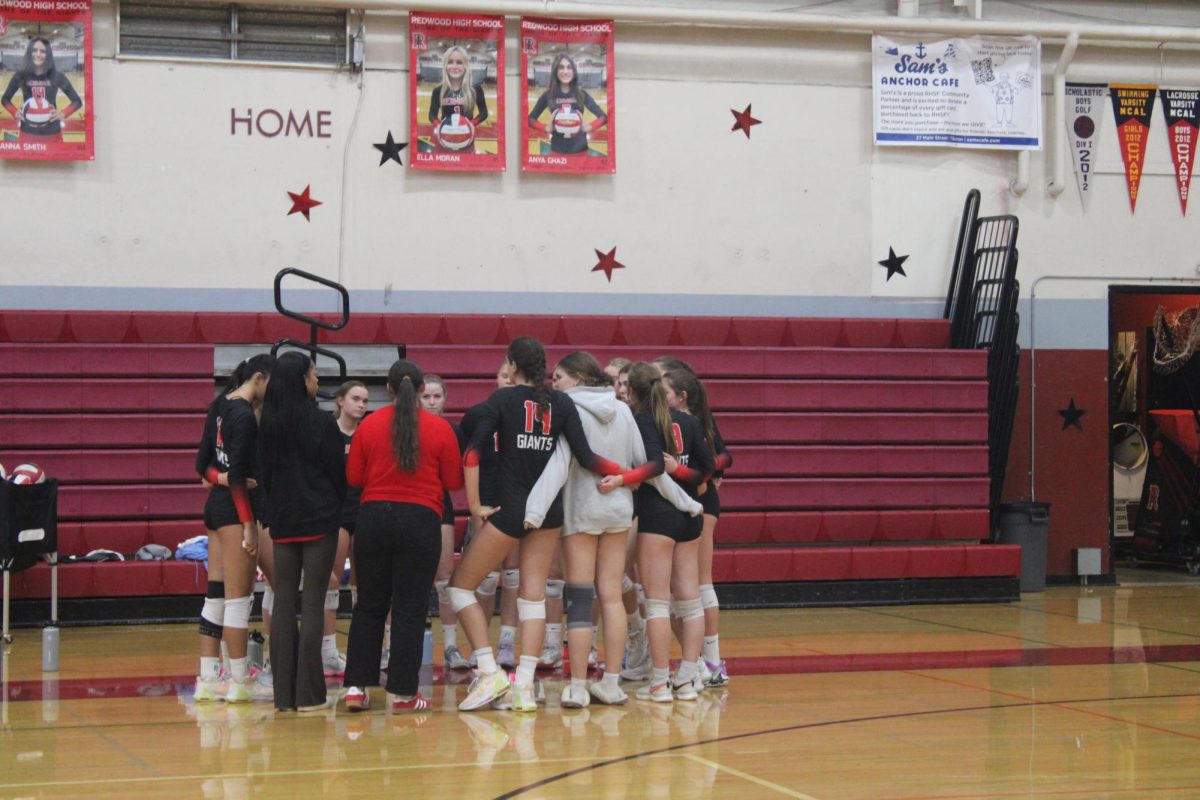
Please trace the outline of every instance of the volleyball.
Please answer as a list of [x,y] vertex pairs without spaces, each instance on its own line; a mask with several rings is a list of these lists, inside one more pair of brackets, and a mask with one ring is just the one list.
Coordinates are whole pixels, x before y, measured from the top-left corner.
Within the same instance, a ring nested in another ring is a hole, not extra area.
[[553,130],[558,134],[569,137],[578,134],[582,128],[582,116],[577,112],[570,109],[564,109],[556,112],[552,119]]
[[15,467],[8,479],[12,484],[19,485],[37,484],[45,482],[45,475],[41,468],[34,464],[25,463]]
[[54,106],[47,101],[44,97],[39,97],[35,96],[27,100],[23,105],[22,112],[26,121],[32,124],[45,124],[52,120],[54,112]]
[[443,147],[450,150],[462,150],[472,145],[475,137],[475,127],[469,118],[460,114],[452,114],[441,122],[437,129],[437,138]]

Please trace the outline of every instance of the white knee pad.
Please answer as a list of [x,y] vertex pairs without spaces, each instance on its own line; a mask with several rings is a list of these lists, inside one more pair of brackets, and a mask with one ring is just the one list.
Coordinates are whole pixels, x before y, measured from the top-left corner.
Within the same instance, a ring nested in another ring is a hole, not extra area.
[[518,618],[520,622],[537,619],[546,619],[546,607],[545,600],[541,600],[533,601],[518,597],[517,602]]
[[248,625],[252,603],[252,598],[248,596],[232,599],[226,599],[224,606],[223,620],[224,628],[247,629]]
[[681,620],[685,622],[703,618],[704,614],[703,607],[700,599],[697,598],[689,600],[680,600],[675,602],[677,613]]
[[269,584],[264,588],[262,604],[262,610],[267,613],[272,613],[274,604],[275,594]]
[[670,616],[673,618],[681,618],[682,614],[680,605],[680,601],[673,598],[670,602]]
[[340,590],[334,589],[326,592],[324,606],[325,610],[337,610],[340,603]]
[[713,585],[711,584],[699,585],[699,597],[703,608],[719,608],[719,601]]
[[477,600],[473,591],[457,587],[448,587],[446,591],[448,599],[456,614],[472,605],[477,605]]
[[565,580],[547,579],[545,594],[546,599],[562,599],[565,584]]
[[667,600],[653,599],[648,598],[645,602],[646,606],[646,619],[669,619],[670,613],[671,602]]
[[450,601],[448,591],[448,580],[441,580],[439,581],[435,581],[434,586],[437,593],[439,604],[448,604]]
[[622,594],[628,593],[635,588],[633,581],[628,575],[623,575],[621,588]]
[[520,569],[504,569],[502,577],[502,585],[505,590],[515,590],[519,588],[520,574]]
[[217,639],[221,639],[224,614],[225,599],[221,597],[206,597],[201,611],[199,626],[201,634]]
[[500,577],[499,572],[493,571],[486,576],[480,584],[476,591],[478,595],[489,596],[495,596]]

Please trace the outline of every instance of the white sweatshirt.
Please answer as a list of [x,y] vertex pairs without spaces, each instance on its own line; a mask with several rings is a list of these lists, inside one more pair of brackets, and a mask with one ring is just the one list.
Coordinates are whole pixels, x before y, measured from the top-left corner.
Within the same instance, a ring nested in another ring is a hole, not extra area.
[[[623,486],[608,494],[600,494],[597,484],[601,477],[584,468],[572,457],[565,439],[560,437],[551,458],[528,497],[524,521],[538,528],[561,488],[564,494],[564,536],[579,532],[599,533],[629,528],[633,522],[633,491]],[[645,447],[632,413],[624,402],[618,401],[612,387],[574,387],[566,391],[577,407],[589,445],[596,454],[622,465],[636,467],[646,462]],[[662,474],[649,481],[662,496],[680,510],[694,516],[702,513],[703,507],[687,495],[669,476]]]

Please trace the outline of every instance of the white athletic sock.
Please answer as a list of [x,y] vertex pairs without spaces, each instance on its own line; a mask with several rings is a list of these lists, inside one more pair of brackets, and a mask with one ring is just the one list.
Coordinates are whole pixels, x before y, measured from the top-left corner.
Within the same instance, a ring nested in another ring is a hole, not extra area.
[[457,645],[457,632],[458,628],[457,624],[449,625],[443,623],[442,628],[444,647],[451,647]]
[[562,628],[561,624],[546,624],[545,631],[544,646],[553,646],[559,649],[562,649]]
[[248,659],[244,657],[243,658],[230,660],[231,670],[231,678],[233,682],[240,683],[244,683],[248,677]]
[[620,676],[618,671],[606,671],[600,683],[606,688],[611,690],[615,690],[619,688],[619,682]]
[[321,650],[323,660],[331,657],[337,654],[336,634],[323,635]]
[[705,661],[710,664],[717,664],[720,662],[719,635],[704,636],[702,651]]
[[538,657],[534,656],[527,656],[521,655],[516,674],[516,683],[522,685],[532,684],[536,673],[536,669],[538,662]]
[[667,682],[669,678],[669,668],[653,668],[650,684],[653,685]]
[[577,690],[587,694],[587,682],[585,678],[583,679],[572,677],[570,683],[572,690]]
[[491,646],[475,650],[473,654],[476,659],[479,673],[482,674],[490,674],[496,672],[498,669]]
[[677,670],[675,677],[676,683],[680,684],[695,677],[698,667],[697,662],[693,661],[681,661]]
[[513,626],[502,625],[500,631],[500,643],[511,643],[515,641],[515,639],[517,628]]
[[221,661],[219,657],[200,657],[200,667],[199,678],[206,680],[216,680],[219,678]]
[[226,642],[223,639],[220,644],[220,648],[222,667],[228,672],[230,669],[230,660],[228,646]]

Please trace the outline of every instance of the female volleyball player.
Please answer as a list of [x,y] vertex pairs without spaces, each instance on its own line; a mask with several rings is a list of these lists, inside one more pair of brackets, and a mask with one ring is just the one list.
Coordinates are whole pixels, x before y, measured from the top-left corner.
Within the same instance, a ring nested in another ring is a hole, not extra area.
[[[41,137],[61,142],[63,121],[83,107],[83,102],[65,75],[57,70],[49,39],[39,36],[29,40],[21,66],[13,74],[0,102],[18,122],[22,136]],[[56,100],[60,90],[67,96],[69,103],[66,109],[59,111]],[[14,106],[12,101],[18,88],[22,93],[23,102],[20,108]]]
[[[646,593],[647,629],[653,665],[651,682],[637,691],[638,699],[666,702],[696,699],[699,690],[697,668],[703,637],[703,610],[698,594],[698,547],[703,522],[673,508],[651,486],[641,485],[635,497],[638,520],[638,570]],[[668,409],[663,382],[656,368],[640,361],[632,366],[629,374],[630,396],[649,462],[630,473],[601,480],[601,491],[610,491],[623,484],[640,482],[665,470],[696,500],[713,469],[713,460],[696,418]],[[682,621],[682,660],[673,681],[668,676],[668,656],[673,592],[675,613]]]
[[[227,702],[245,702],[258,698],[257,684],[250,682],[247,658],[247,632],[258,539],[258,531],[247,482],[253,480],[258,426],[254,408],[262,404],[276,360],[268,354],[258,354],[238,364],[223,391],[210,403],[195,462],[196,470],[211,487],[204,509],[204,520],[209,542],[209,573],[205,599],[200,619],[200,671],[195,692],[195,701],[214,701],[224,696]],[[224,639],[231,658],[230,685],[222,686],[220,644]]]
[[[485,404],[466,452],[465,467],[466,490],[471,512],[486,519],[452,575],[447,593],[471,644],[478,663],[478,673],[460,710],[483,709],[510,691],[509,678],[499,669],[487,640],[487,622],[473,592],[487,574],[499,566],[520,539],[520,592],[517,603],[521,630],[521,653],[510,707],[516,711],[536,711],[533,680],[544,634],[546,577],[562,523],[562,506],[556,502],[542,523],[545,527],[528,532],[523,527],[526,498],[553,452],[561,434],[582,466],[602,474],[620,474],[620,468],[590,450],[577,410],[568,396],[545,388],[545,352],[540,342],[529,336],[512,341],[506,353],[514,386],[496,391]],[[479,454],[494,441],[499,443],[499,506],[486,507],[480,502],[478,464]]]
[[[608,123],[607,114],[587,92],[580,87],[576,63],[567,53],[561,53],[554,60],[550,73],[550,83],[548,88],[538,99],[529,114],[527,122],[529,127],[542,134],[550,136],[550,151],[557,154],[570,155],[588,154],[588,134]],[[543,125],[538,118],[548,110],[550,114],[549,122]],[[585,109],[594,115],[594,120],[588,123],[584,118]]]
[[448,422],[422,409],[419,400],[425,379],[419,367],[409,360],[398,360],[388,371],[388,389],[394,403],[366,418],[356,433],[346,470],[350,483],[362,487],[362,501],[354,544],[359,575],[359,599],[352,616],[345,683],[347,709],[360,711],[369,707],[368,687],[378,685],[382,631],[390,608],[393,618],[386,686],[393,711],[427,709],[430,703],[417,692],[429,595],[441,551],[441,524],[445,492],[462,486],[462,465],[457,437]]
[[439,133],[441,123],[456,115],[464,116],[476,127],[488,118],[489,114],[483,86],[473,84],[468,53],[462,46],[455,45],[448,48],[443,55],[441,83],[432,90],[427,120],[434,125],[434,140],[440,147],[461,152],[473,152],[473,142],[468,146],[456,148],[448,147],[441,141]]
[[[289,351],[279,357],[264,399],[261,423],[260,450],[262,484],[266,497],[266,516],[274,552],[276,611],[272,618],[270,647],[276,710],[310,711],[326,707],[327,697],[321,656],[326,590],[338,542],[338,534],[346,492],[344,441],[335,420],[313,403],[318,387],[316,366],[307,355]],[[299,635],[294,614],[302,571],[304,582]]]

